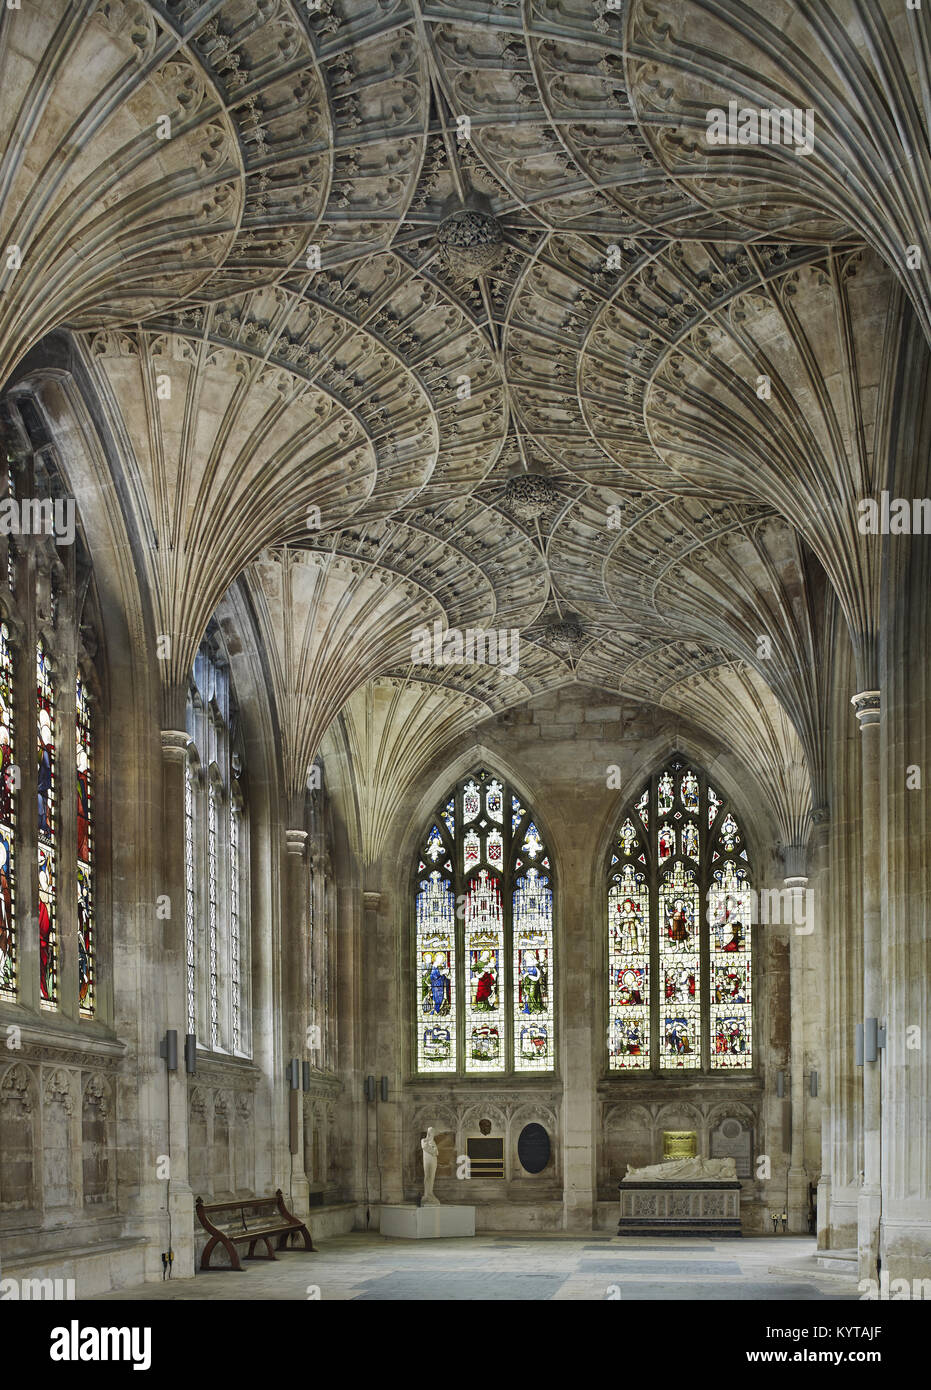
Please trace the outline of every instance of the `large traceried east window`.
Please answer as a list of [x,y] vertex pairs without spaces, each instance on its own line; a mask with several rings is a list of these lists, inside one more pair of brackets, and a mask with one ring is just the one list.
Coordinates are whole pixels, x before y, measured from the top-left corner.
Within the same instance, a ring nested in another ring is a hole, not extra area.
[[555,1064],[553,874],[550,856],[533,816],[505,780],[482,768],[464,779],[438,810],[422,842],[414,887],[416,1069],[422,1073],[479,1075],[553,1071]]
[[735,812],[701,772],[677,754],[641,789],[622,815],[611,849],[607,898],[608,1036],[609,1069],[620,1071],[668,1071],[749,1070],[753,1065],[751,975],[752,889],[748,851]]

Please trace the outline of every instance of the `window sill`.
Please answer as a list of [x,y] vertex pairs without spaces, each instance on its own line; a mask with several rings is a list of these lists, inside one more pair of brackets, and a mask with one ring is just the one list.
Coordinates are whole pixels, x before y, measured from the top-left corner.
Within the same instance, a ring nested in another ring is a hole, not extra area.
[[522,1087],[528,1085],[550,1088],[562,1085],[560,1073],[555,1071],[547,1073],[535,1072],[508,1072],[475,1074],[441,1073],[410,1074],[403,1083],[408,1086],[437,1084],[448,1087],[455,1086],[471,1087],[476,1089],[505,1086],[510,1087]]
[[[51,1012],[34,1012],[22,1005],[6,1003],[0,1006],[0,1031],[6,1032],[14,1027],[20,1030],[22,1050],[38,1047],[59,1049],[68,1052],[80,1052],[120,1058],[128,1053],[129,1045],[116,1037],[112,1029],[98,1020],[84,1020],[80,1022]],[[14,1059],[20,1049],[8,1048],[8,1060]]]
[[737,1071],[733,1070],[711,1071],[692,1070],[688,1071],[637,1071],[614,1070],[602,1072],[597,1084],[599,1091],[622,1084],[626,1087],[666,1085],[671,1084],[695,1089],[718,1085],[763,1091],[763,1077],[758,1071]]

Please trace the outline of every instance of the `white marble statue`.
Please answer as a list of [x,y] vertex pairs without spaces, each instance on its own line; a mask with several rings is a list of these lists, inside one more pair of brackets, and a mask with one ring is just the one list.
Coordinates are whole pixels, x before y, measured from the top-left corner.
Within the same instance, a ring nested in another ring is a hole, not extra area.
[[699,1157],[690,1157],[637,1168],[628,1167],[623,1181],[686,1181],[737,1180],[736,1160],[732,1157],[714,1159]]
[[434,1137],[434,1127],[428,1127],[425,1138],[420,1141],[423,1153],[424,1181],[424,1192],[421,1199],[421,1206],[432,1205],[441,1205],[433,1192],[433,1185],[436,1173],[438,1149]]

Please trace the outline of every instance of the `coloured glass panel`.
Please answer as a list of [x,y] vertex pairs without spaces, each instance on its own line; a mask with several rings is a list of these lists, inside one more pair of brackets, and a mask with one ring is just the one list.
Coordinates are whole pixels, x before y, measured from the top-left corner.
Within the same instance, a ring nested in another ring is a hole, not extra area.
[[418,1070],[428,1072],[450,1072],[456,1070],[456,926],[454,897],[450,880],[435,870],[420,883],[416,898],[416,953],[419,975],[419,997],[417,1027]]
[[751,951],[752,898],[746,870],[730,859],[714,871],[709,896],[709,931],[711,998],[710,1036],[712,1068],[730,1070],[748,1069],[752,1066]]
[[695,1069],[701,1065],[701,1019],[699,937],[699,891],[695,873],[677,862],[661,879],[659,894],[660,1016],[660,1066],[664,1068]]
[[77,889],[79,1006],[81,1017],[93,1017],[95,1010],[95,957],[94,874],[93,773],[91,716],[90,703],[85,682],[79,671],[76,681],[76,769],[77,791]]
[[645,829],[649,829],[650,814],[649,810],[650,798],[650,790],[648,786],[642,793],[636,805],[636,809],[640,817]]
[[463,793],[462,806],[463,824],[467,825],[476,819],[480,811],[481,801],[478,788],[474,781],[468,784]]
[[501,1071],[505,1068],[505,1021],[503,993],[504,941],[503,909],[500,879],[483,868],[466,884],[464,927],[467,972],[467,990],[465,1016],[466,1034],[466,1071],[471,1072]]
[[463,838],[463,867],[467,872],[479,864],[481,856],[481,840],[477,831],[471,829]]
[[687,812],[697,813],[699,809],[699,784],[698,779],[693,771],[689,770],[683,775],[680,788],[680,793],[682,804]]
[[431,863],[435,865],[438,859],[445,854],[445,848],[442,836],[438,827],[434,826],[431,830],[426,843],[425,854]]
[[58,1009],[57,870],[57,777],[55,739],[55,702],[52,666],[42,641],[37,644],[37,741],[38,763],[38,850],[39,982],[41,1007],[48,1009]]
[[721,807],[722,802],[713,789],[709,787],[707,791],[708,801],[708,826],[710,830]]
[[11,771],[14,761],[13,661],[7,625],[0,622],[0,1000],[15,1001],[17,997],[17,925],[15,915],[14,869],[16,818],[14,776]]
[[608,896],[609,972],[609,1065],[612,1070],[643,1070],[650,1066],[650,921],[648,892],[644,873],[629,864],[613,876]]
[[695,822],[689,821],[683,827],[681,833],[682,854],[696,861],[700,859],[700,840],[698,827]]
[[515,1051],[514,1066],[517,1071],[545,1071],[553,1068],[553,1011],[551,986],[553,939],[552,892],[548,876],[532,867],[516,880],[513,897],[513,955]]

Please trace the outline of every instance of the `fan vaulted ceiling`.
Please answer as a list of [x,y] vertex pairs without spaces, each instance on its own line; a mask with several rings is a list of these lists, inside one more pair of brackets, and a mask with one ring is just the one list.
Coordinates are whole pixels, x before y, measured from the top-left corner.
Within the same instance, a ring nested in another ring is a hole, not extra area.
[[[435,749],[438,709],[447,709],[450,729],[576,680],[674,709],[711,731],[728,709],[735,742],[780,784],[778,814],[789,837],[824,796],[817,670],[825,575],[845,618],[865,685],[876,653],[878,556],[856,526],[856,500],[883,487],[892,419],[892,384],[907,314],[929,326],[926,270],[906,268],[905,251],[928,222],[927,29],[899,0],[785,0],[761,10],[740,0],[592,0],[430,0],[35,0],[0,17],[1,238],[22,257],[0,270],[0,373],[5,378],[50,330],[70,329],[121,452],[158,625],[178,638],[164,672],[168,720],[211,612],[237,578],[248,584],[268,648],[292,791],[341,708],[346,745],[360,748],[381,728],[385,755],[415,762]],[[705,145],[705,112],[730,100],[814,109],[816,152]],[[410,667],[410,630],[431,622],[521,630],[521,667]],[[438,228],[464,205],[494,216],[504,240],[482,274],[465,275],[467,256],[443,256]],[[529,472],[552,484],[538,509],[508,505],[507,482]],[[404,695],[374,700],[369,683],[388,676]],[[372,801],[369,838],[383,834],[383,814]]]

